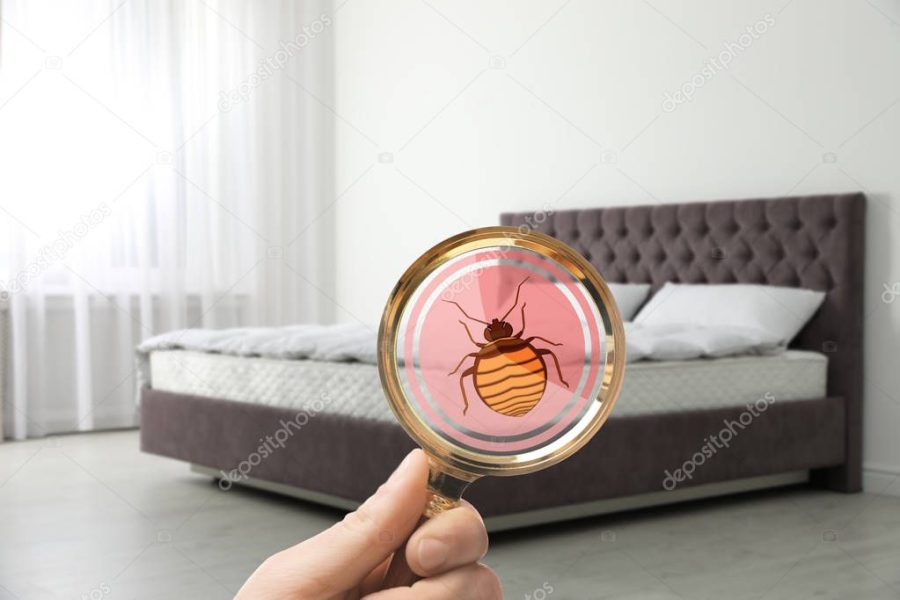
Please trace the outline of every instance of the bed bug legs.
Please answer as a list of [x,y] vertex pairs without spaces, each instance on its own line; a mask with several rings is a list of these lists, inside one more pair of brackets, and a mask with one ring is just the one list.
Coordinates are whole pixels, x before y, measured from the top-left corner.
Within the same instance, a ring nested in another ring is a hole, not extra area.
[[523,416],[529,412],[540,402],[547,385],[547,368],[543,357],[550,356],[554,363],[560,381],[567,389],[570,385],[564,379],[558,358],[552,350],[533,347],[532,342],[537,340],[555,347],[563,345],[539,336],[522,338],[526,327],[525,310],[527,303],[523,302],[521,310],[522,328],[514,334],[512,325],[505,320],[518,304],[521,288],[528,279],[527,276],[517,287],[513,304],[502,317],[487,321],[470,316],[459,303],[449,300],[444,301],[455,305],[467,319],[485,325],[484,336],[486,343],[477,342],[465,322],[460,320],[469,340],[480,350],[466,355],[448,375],[455,375],[467,359],[475,358],[474,365],[464,371],[459,377],[459,385],[464,404],[463,415],[468,411],[468,401],[464,382],[466,377],[472,376],[475,389],[479,397],[488,408],[500,414],[513,417]]

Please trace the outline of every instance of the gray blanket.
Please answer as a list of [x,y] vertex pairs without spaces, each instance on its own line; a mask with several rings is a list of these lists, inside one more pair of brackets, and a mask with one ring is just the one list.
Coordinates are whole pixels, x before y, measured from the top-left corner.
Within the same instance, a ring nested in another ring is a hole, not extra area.
[[136,348],[138,367],[139,387],[150,387],[149,354],[156,351],[175,350],[188,350],[248,357],[261,357],[286,360],[307,359],[325,361],[376,363],[376,331],[358,324],[337,325],[303,325],[263,328],[236,328],[219,330],[199,329],[189,329],[172,331],[145,340]]

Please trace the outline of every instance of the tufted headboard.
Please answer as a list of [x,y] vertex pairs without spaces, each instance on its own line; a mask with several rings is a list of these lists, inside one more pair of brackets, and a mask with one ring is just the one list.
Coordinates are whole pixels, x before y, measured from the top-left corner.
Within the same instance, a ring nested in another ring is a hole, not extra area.
[[813,474],[819,482],[835,490],[854,491],[861,489],[863,344],[863,289],[865,218],[865,196],[852,194],[588,209],[531,213],[506,213],[501,216],[501,224],[526,227],[554,236],[580,251],[609,282],[651,283],[654,291],[667,281],[691,283],[754,283],[807,288],[827,292],[822,306],[791,346],[825,353],[829,355],[828,396],[842,397],[846,407],[846,464]]

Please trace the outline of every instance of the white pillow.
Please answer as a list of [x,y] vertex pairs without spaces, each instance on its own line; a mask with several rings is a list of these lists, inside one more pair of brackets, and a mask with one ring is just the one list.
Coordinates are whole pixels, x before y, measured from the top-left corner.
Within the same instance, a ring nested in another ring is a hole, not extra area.
[[650,289],[650,284],[618,283],[607,283],[619,309],[621,316],[624,321],[630,321],[635,315],[648,296]]
[[783,350],[778,339],[768,332],[755,329],[729,326],[710,326],[690,324],[675,324],[649,325],[625,322],[625,330],[628,363],[643,360],[686,360],[698,358],[714,358],[739,355],[773,354]]
[[635,322],[647,325],[670,324],[687,324],[709,326],[723,326],[755,329],[769,333],[783,345],[787,345],[811,318],[824,299],[826,293],[804,289],[750,284],[682,284],[666,283],[637,314]]

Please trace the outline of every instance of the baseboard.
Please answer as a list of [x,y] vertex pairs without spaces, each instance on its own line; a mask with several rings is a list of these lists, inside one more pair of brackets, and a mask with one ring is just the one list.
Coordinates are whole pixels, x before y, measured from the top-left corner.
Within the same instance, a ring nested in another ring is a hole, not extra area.
[[882,466],[867,466],[863,468],[863,488],[866,493],[883,495],[900,496],[900,470]]
[[[333,507],[348,511],[354,510],[359,506],[359,502],[335,496],[280,483],[245,477],[230,483],[228,487],[223,489],[230,489],[231,485],[239,485],[287,496],[298,498],[302,500]],[[222,471],[208,467],[191,463],[189,469],[193,472],[209,476],[221,481]]]
[[[672,491],[662,491],[511,514],[485,518],[485,524],[489,532],[495,532],[586,517],[677,503],[688,501],[804,483],[809,481],[809,472],[804,470],[693,486]],[[359,506],[357,502],[284,484],[266,481],[247,477],[233,483],[239,485],[276,493],[346,510],[352,510]],[[205,466],[190,464],[191,471],[215,478],[221,478],[222,472]]]
[[809,471],[803,470],[699,485],[668,491],[661,491],[563,506],[545,509],[485,518],[485,523],[489,531],[493,532],[601,515],[699,500],[805,483],[809,481]]

